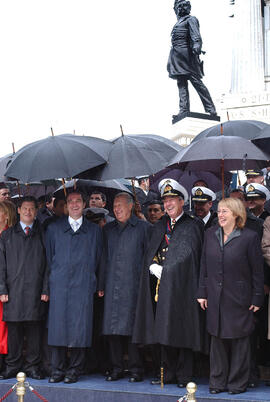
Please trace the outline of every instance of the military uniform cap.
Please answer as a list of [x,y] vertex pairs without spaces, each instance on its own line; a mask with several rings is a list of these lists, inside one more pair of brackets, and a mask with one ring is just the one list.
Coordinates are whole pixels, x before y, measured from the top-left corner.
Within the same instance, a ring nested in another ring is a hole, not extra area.
[[137,180],[144,179],[148,179],[149,177],[149,175],[144,175],[140,176],[137,176],[136,178]]
[[258,197],[265,198],[263,199],[269,200],[270,198],[270,193],[268,189],[263,185],[258,183],[251,183],[247,185],[245,189],[245,193],[247,198]]
[[94,215],[101,216],[99,217],[104,217],[109,214],[109,211],[107,209],[103,208],[95,207],[90,207],[92,208],[88,208],[84,209],[83,214],[85,215],[89,212],[90,212]]
[[183,186],[173,179],[168,178],[166,179],[161,180],[158,187],[162,198],[166,196],[181,196],[185,203],[188,199],[188,194],[186,190]]
[[264,176],[264,174],[262,170],[258,169],[250,169],[246,171],[245,174],[247,176],[252,176],[256,177],[260,176]]
[[213,201],[216,199],[216,195],[213,191],[208,188],[201,186],[197,186],[192,188],[192,201],[202,202]]

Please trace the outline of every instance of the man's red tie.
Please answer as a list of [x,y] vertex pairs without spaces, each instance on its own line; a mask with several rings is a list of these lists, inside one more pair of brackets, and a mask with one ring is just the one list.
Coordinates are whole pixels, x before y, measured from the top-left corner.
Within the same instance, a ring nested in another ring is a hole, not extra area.
[[29,236],[30,229],[29,225],[28,227],[27,225],[24,230],[27,237],[28,234]]

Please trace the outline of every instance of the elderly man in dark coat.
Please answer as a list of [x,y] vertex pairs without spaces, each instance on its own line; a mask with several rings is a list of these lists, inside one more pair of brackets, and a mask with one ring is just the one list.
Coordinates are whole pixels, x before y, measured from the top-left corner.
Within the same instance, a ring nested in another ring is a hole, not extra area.
[[[48,261],[50,270],[49,283],[51,301],[50,299],[48,326],[48,342],[52,347],[52,374],[48,382],[55,383],[64,380],[65,383],[73,383],[77,381],[84,358],[85,348],[91,346],[93,311],[93,297],[96,290],[96,273],[102,249],[102,236],[100,227],[90,222],[82,216],[85,205],[82,194],[75,191],[67,196],[67,205],[69,216],[62,218],[48,226],[46,234],[46,242]],[[67,347],[70,357],[68,366],[65,365]]]
[[2,233],[0,240],[0,300],[4,303],[3,308],[3,320],[7,322],[8,328],[8,355],[6,359],[6,370],[1,374],[0,378],[3,379],[13,377],[23,368],[23,350],[24,336],[26,336],[27,344],[24,367],[27,376],[36,379],[44,378],[40,370],[41,320],[45,318],[45,307],[44,302],[48,302],[48,276],[45,247],[45,243],[41,226],[35,218],[37,214],[37,202],[34,197],[25,197],[20,200],[18,211],[21,220],[13,227],[11,227]]
[[[204,341],[203,320],[197,305],[195,297],[199,275],[200,255],[202,246],[203,224],[198,220],[184,213],[183,208],[184,202],[188,199],[188,195],[184,187],[172,179],[163,179],[159,186],[166,213],[154,226],[149,246],[146,253],[144,270],[141,278],[133,337],[133,341],[140,344],[149,345],[160,344],[162,352],[162,364],[164,368],[164,383],[177,382],[179,387],[183,387],[192,379],[193,369],[193,351],[204,351]],[[160,384],[160,379],[152,380],[152,384]],[[156,286],[152,285],[153,277],[157,279]]]
[[113,371],[107,378],[108,382],[117,380],[123,376],[124,368],[123,363],[124,347],[124,343],[128,341],[129,369],[131,373],[130,382],[137,382],[142,380],[142,360],[137,345],[131,344],[131,338],[133,329],[139,284],[141,271],[143,266],[143,258],[148,239],[148,234],[151,226],[148,222],[138,219],[132,212],[134,204],[133,198],[127,193],[120,193],[115,197],[113,208],[116,220],[108,224],[104,228],[104,252],[102,260],[100,281],[99,288],[99,295],[105,297],[104,306],[103,334],[108,336]]
[[199,22],[196,17],[190,15],[191,6],[190,1],[182,0],[176,0],[175,3],[174,8],[178,21],[173,28],[171,35],[172,39],[172,46],[169,57],[167,69],[169,73],[169,77],[177,80],[180,101],[179,103],[180,111],[179,115],[190,111],[190,106],[188,86],[188,80],[190,81],[200,97],[206,112],[212,115],[216,115],[216,110],[208,90],[201,80],[203,73],[202,64],[199,59],[199,55],[201,54],[202,42],[199,27]]

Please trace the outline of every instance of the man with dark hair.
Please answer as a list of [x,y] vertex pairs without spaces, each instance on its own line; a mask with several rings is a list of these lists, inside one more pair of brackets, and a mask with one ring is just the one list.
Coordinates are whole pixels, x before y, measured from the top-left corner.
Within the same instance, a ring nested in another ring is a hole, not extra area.
[[62,198],[54,198],[53,203],[53,215],[47,218],[43,223],[44,230],[46,230],[48,226],[49,225],[54,222],[56,221],[63,216],[64,216],[65,213],[64,212],[66,204],[66,200]]
[[188,82],[189,80],[197,92],[203,104],[205,111],[211,115],[217,115],[216,110],[208,90],[201,80],[204,74],[202,64],[199,57],[202,52],[202,39],[200,33],[198,18],[190,15],[191,7],[190,1],[182,0],[175,0],[174,9],[178,21],[174,26],[171,34],[172,40],[172,46],[169,57],[167,69],[170,78],[177,80],[180,101],[179,102],[180,111],[178,116],[186,112],[190,112],[190,104],[188,86]]
[[217,213],[212,210],[213,203],[216,199],[216,195],[213,191],[206,187],[201,186],[197,186],[192,188],[192,199],[194,207],[194,212],[195,216],[199,218],[203,221],[204,225],[204,229],[206,230],[217,223]]
[[148,204],[147,215],[148,221],[152,224],[156,223],[159,219],[161,219],[165,212],[164,211],[164,206],[162,201],[158,200],[153,200]]
[[0,182],[0,201],[10,200],[11,197],[9,188],[4,182]]
[[129,382],[135,382],[142,381],[142,360],[137,345],[131,344],[131,338],[133,329],[140,276],[143,263],[144,253],[147,247],[150,224],[138,218],[133,214],[134,200],[130,194],[124,192],[116,195],[114,201],[113,208],[116,220],[104,226],[104,249],[102,259],[98,289],[98,293],[101,298],[104,294],[104,304],[103,335],[107,335],[110,348],[110,355],[113,369],[106,379],[108,381],[115,381],[124,376],[124,365],[123,360],[125,343],[128,343],[128,352],[129,358],[128,363],[130,374]]
[[[100,191],[96,190],[90,194],[89,203],[89,207],[92,208],[105,208],[106,206],[107,198],[106,200],[106,195]],[[114,221],[114,218],[110,216],[107,214],[105,217],[106,223],[108,223]]]
[[[44,240],[41,226],[36,219],[37,209],[37,203],[34,197],[28,196],[20,199],[18,210],[20,221],[13,227],[11,227],[2,233],[0,240],[0,301],[4,303],[3,308],[3,320],[7,322],[8,330],[8,355],[6,358],[6,370],[1,374],[0,379],[15,377],[20,370],[24,369],[28,377],[36,379],[44,378],[39,368],[40,364],[41,320],[44,319],[45,307],[44,302],[48,302],[48,275]],[[23,365],[23,352],[24,336],[26,336],[27,344],[24,366]]]
[[147,214],[147,210],[149,203],[160,198],[158,194],[151,190],[150,189],[150,183],[149,176],[141,176],[137,177],[137,179],[139,186],[140,187],[136,187],[135,192],[136,190],[136,197],[138,201],[140,204],[142,212],[146,218]]
[[[102,236],[100,228],[83,217],[83,211],[85,204],[82,194],[78,191],[73,191],[67,195],[67,207],[69,216],[60,219],[48,226],[46,236],[47,257],[50,270],[50,293],[51,299],[49,308],[48,331],[48,342],[51,347],[52,355],[52,372],[49,382],[56,383],[64,380],[65,384],[77,382],[84,359],[85,349],[91,346],[93,313],[93,297],[96,290],[96,274],[102,249]],[[69,363],[66,365],[67,351],[69,349]]]
[[[45,206],[38,209],[37,219],[41,222],[39,223],[43,224],[45,220],[54,215],[53,209],[53,205],[54,197],[50,194],[44,196]],[[40,196],[39,199],[41,198]]]

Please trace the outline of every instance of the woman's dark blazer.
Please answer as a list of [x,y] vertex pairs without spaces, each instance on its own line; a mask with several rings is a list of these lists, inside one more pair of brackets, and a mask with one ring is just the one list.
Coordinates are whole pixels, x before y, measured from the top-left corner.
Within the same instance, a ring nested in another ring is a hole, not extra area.
[[222,230],[218,225],[211,228],[206,231],[201,262],[201,268],[198,293],[198,298],[206,298],[208,302],[207,315],[207,329],[210,334],[217,337],[234,339],[250,335],[254,328],[254,321],[253,312],[249,310],[250,305],[261,306],[264,300],[263,275],[263,260],[260,241],[257,233],[246,228],[242,229],[236,229],[232,234],[223,247],[222,242]]

